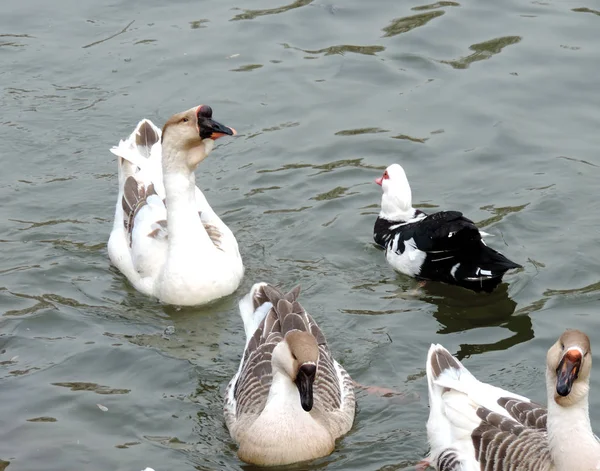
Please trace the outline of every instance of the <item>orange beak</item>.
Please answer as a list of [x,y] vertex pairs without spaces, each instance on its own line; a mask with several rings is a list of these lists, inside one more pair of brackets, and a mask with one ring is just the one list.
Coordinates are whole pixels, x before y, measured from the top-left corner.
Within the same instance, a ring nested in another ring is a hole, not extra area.
[[582,360],[582,353],[577,349],[569,349],[564,355],[556,371],[557,374],[556,389],[557,394],[564,397],[570,393],[574,382],[577,379]]

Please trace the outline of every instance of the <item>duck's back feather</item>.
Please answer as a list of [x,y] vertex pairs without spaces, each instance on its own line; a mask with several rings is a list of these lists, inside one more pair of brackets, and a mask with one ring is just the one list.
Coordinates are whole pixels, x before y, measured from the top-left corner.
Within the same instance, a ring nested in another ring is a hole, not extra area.
[[508,269],[521,267],[500,253],[488,247],[482,239],[482,233],[473,222],[458,211],[443,211],[428,215],[416,209],[414,219],[407,221],[391,221],[379,217],[375,224],[374,235],[375,241],[386,249],[386,257],[392,266],[402,273],[422,278],[460,285],[476,291],[491,291],[499,284],[503,275]]

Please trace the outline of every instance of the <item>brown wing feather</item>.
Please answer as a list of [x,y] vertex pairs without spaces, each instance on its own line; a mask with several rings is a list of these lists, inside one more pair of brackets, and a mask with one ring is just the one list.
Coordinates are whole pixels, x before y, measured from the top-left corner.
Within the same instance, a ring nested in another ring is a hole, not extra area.
[[524,401],[512,398],[498,398],[498,404],[504,408],[511,416],[521,424],[527,427],[538,429],[546,430],[547,426],[547,409],[539,404],[532,402]]
[[144,121],[138,130],[136,137],[136,144],[140,153],[146,158],[150,157],[151,147],[158,142],[159,138],[158,134],[148,122]]
[[124,191],[122,199],[122,205],[124,212],[124,227],[128,234],[129,245],[131,246],[131,240],[135,217],[139,211],[147,202],[147,198],[152,195],[157,195],[153,184],[149,184],[147,187],[142,183],[136,180],[134,176],[131,176],[126,179],[124,186]]
[[[246,413],[257,414],[264,408],[272,381],[272,352],[276,345],[283,340],[285,334],[293,330],[299,330],[312,333],[318,341],[320,355],[314,390],[316,407],[326,411],[340,408],[342,395],[339,382],[330,380],[337,377],[334,361],[327,346],[325,337],[314,320],[297,301],[300,290],[299,286],[285,294],[273,286],[264,285],[254,295],[253,301],[255,309],[267,301],[274,306],[265,317],[250,340],[244,354],[242,369],[234,388],[234,396],[236,400],[236,417]],[[344,381],[344,387],[350,387],[352,382],[348,374]]]
[[552,464],[546,431],[539,428],[530,428],[523,425],[514,419],[491,411],[486,408],[482,407],[477,410],[477,414],[482,420],[481,424],[474,430],[471,436],[475,450],[475,455],[481,466],[481,470],[500,471],[547,471],[552,469]]

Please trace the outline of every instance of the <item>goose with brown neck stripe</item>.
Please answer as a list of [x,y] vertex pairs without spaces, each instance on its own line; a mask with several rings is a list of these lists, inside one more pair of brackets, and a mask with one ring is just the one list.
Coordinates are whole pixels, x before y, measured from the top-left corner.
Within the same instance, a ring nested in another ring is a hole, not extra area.
[[157,298],[164,303],[179,305],[202,305],[233,293],[243,278],[244,269],[237,242],[232,232],[213,210],[195,183],[195,170],[213,149],[216,139],[237,134],[235,130],[212,120],[212,108],[202,105],[172,116],[165,124],[162,131],[147,119],[140,121],[131,135],[110,150],[118,156],[119,188],[113,228],[108,243],[108,252],[112,262],[138,291]]
[[265,283],[258,283],[253,286],[249,294],[240,301],[239,306],[246,334],[246,346],[238,371],[229,384],[224,401],[225,420],[232,437],[239,445],[238,455],[242,461],[262,466],[284,465],[318,458],[330,454],[335,447],[335,440],[349,431],[353,423],[355,411],[355,399],[352,380],[346,371],[331,355],[324,336],[315,321],[298,302],[299,287],[286,294]]
[[549,350],[546,359],[546,383],[548,407],[544,408],[524,397],[479,381],[441,345],[432,345],[429,351],[426,368],[429,391],[430,414],[427,426],[431,452],[428,462],[439,471],[590,471],[600,469],[600,443],[591,428],[589,414],[589,383],[592,364],[590,340],[582,331],[567,329]]
[[457,211],[443,211],[429,215],[412,207],[412,197],[410,185],[403,168],[398,163],[389,166],[381,177],[376,179],[376,183],[382,187],[381,210],[374,227],[374,241],[384,249],[387,261],[396,270],[406,275],[426,280],[433,280],[461,286],[474,291],[491,292],[497,287],[506,271],[521,267],[497,251],[487,246],[482,237],[487,234],[480,231],[473,222]]

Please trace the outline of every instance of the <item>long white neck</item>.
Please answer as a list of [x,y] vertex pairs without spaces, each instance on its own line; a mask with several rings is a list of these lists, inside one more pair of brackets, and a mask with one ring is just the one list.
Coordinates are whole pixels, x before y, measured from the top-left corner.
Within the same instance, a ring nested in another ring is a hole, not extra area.
[[412,206],[410,196],[409,197],[408,202],[400,200],[397,195],[384,193],[382,196],[381,209],[379,216],[390,221],[404,222],[413,219],[416,211]]
[[548,406],[547,427],[551,454],[557,471],[588,471],[600,469],[600,445],[592,430],[589,417],[589,403],[587,394],[574,404],[564,407],[557,404],[554,399],[556,381],[547,374],[547,384]]
[[410,220],[414,217],[415,211],[412,205],[412,194],[410,185],[406,176],[403,171],[399,172],[395,172],[394,179],[384,180],[382,185],[383,193],[381,203],[381,208],[380,217],[384,218],[388,220],[402,222]]
[[195,173],[177,169],[176,171],[165,167],[163,171],[163,179],[165,187],[167,215],[167,221],[169,252],[169,257],[189,257],[199,252],[200,247],[211,242],[201,222],[196,204],[195,189]]

